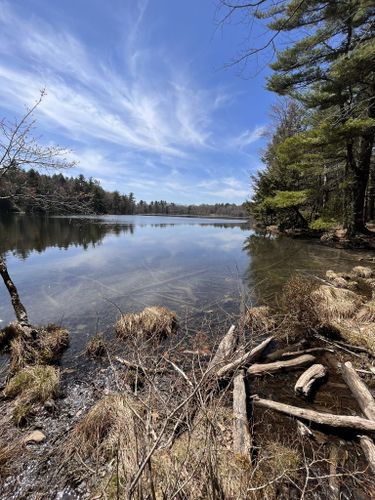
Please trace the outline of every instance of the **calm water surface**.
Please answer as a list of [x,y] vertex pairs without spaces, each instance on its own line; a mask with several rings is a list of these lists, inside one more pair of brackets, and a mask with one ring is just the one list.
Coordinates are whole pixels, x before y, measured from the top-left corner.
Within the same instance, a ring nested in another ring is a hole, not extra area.
[[[9,271],[17,286],[33,323],[61,322],[71,330],[72,352],[78,352],[96,330],[104,330],[113,323],[120,310],[125,312],[139,310],[149,305],[161,305],[172,308],[181,315],[197,318],[205,314],[220,314],[237,313],[240,293],[249,291],[254,302],[272,302],[285,281],[295,271],[322,276],[327,269],[346,270],[357,264],[359,255],[321,246],[316,242],[259,236],[243,221],[216,219],[195,219],[179,217],[119,216],[87,217],[33,217],[20,215],[0,219],[0,253],[6,255]],[[15,318],[4,287],[0,286],[0,327]]]

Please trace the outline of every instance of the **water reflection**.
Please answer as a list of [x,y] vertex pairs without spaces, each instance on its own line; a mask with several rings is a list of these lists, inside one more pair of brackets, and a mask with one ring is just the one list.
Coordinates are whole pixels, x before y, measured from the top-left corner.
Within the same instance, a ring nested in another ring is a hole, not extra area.
[[[78,218],[14,216],[0,221],[0,253],[5,254],[10,272],[19,289],[33,323],[62,322],[72,331],[72,351],[77,353],[97,328],[102,330],[112,325],[120,308],[123,312],[139,310],[149,305],[164,305],[192,321],[211,311],[225,319],[228,314],[239,312],[240,293],[252,290],[252,299],[261,303],[274,301],[282,286],[293,272],[323,275],[327,269],[346,270],[354,266],[358,256],[344,251],[323,247],[316,242],[279,238],[256,234],[245,224],[238,221],[174,217],[114,216]],[[0,286],[0,325],[15,319],[5,288]]]
[[259,303],[274,303],[283,286],[293,273],[299,273],[314,276],[323,276],[328,268],[337,271],[349,271],[353,266],[358,264],[358,259],[366,257],[364,253],[349,251],[327,247],[320,244],[318,240],[303,240],[280,236],[276,237],[268,234],[253,233],[244,240],[243,249],[249,257],[245,280],[252,289]]

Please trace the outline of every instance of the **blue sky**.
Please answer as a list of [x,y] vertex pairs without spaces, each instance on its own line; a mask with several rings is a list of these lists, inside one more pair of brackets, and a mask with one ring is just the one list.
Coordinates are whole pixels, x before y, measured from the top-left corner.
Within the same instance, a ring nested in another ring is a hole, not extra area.
[[80,163],[70,174],[82,173],[100,180],[104,188],[125,193],[133,191],[138,200],[164,199],[184,203],[215,202],[243,202],[250,194],[249,175],[260,167],[260,150],[264,143],[263,132],[269,121],[269,108],[275,97],[264,89],[267,70],[260,71],[257,60],[251,61],[246,79],[238,75],[238,68],[225,69],[224,65],[238,53],[245,35],[243,25],[231,24],[223,30],[217,27],[217,0],[70,0],[59,1],[33,0],[0,1],[0,71],[1,115],[10,118],[18,116],[38,98],[40,89],[46,88],[47,94],[37,112],[38,134],[45,143],[57,143],[72,150],[72,156]]

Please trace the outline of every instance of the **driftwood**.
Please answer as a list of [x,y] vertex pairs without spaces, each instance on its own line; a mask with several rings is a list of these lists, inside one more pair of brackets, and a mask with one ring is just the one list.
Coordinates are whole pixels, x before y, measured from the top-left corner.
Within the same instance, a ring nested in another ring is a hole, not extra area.
[[313,363],[316,359],[313,355],[307,354],[295,358],[282,361],[278,361],[271,363],[258,364],[254,364],[248,368],[247,373],[251,376],[256,376],[264,374],[272,373],[286,369],[297,369],[308,364]]
[[375,433],[375,421],[371,421],[362,417],[354,416],[338,415],[327,413],[318,412],[311,410],[277,402],[272,400],[262,399],[256,396],[253,396],[253,404],[265,408],[271,409],[287,415],[319,424],[336,428],[349,429],[356,431],[362,431],[366,433]]
[[375,446],[373,440],[368,436],[364,436],[360,435],[359,438],[361,447],[374,474],[375,474]]
[[366,417],[370,419],[375,421],[375,401],[367,387],[358,375],[350,362],[346,362],[341,366],[343,378],[351,391],[353,395],[356,399],[362,411]]
[[339,451],[337,445],[332,445],[331,448],[329,458],[330,465],[329,472],[329,476],[330,500],[335,500],[340,498],[340,487],[339,482],[337,476],[337,468],[339,455]]
[[305,350],[294,351],[284,352],[281,356],[281,358],[284,358],[293,356],[297,356],[307,354],[313,354],[322,352],[326,352],[335,353],[334,349],[333,349],[326,347],[312,347],[314,348],[303,349]]
[[295,393],[303,396],[308,397],[310,394],[314,384],[316,381],[325,377],[327,373],[326,367],[321,364],[314,364],[305,371],[298,379],[295,385],[294,389]]
[[[371,393],[349,361],[341,365],[343,378],[357,401],[362,411],[367,418],[375,422],[375,401]],[[360,445],[374,473],[375,473],[375,445],[372,439],[365,436],[359,436]]]
[[296,349],[296,351],[303,349],[306,345],[306,340],[301,340],[295,344],[286,346],[286,347],[278,349],[272,352],[267,354],[264,359],[268,362],[275,361],[281,359],[285,353],[291,352],[291,350]]
[[248,392],[247,382],[245,378],[244,370],[241,370],[239,374],[234,378],[233,385],[233,413],[234,417],[233,424],[233,452],[249,457],[251,452],[252,444],[251,432],[249,426],[250,410],[250,401],[248,398]]
[[235,329],[235,325],[231,325],[228,331],[221,341],[214,356],[211,360],[209,364],[209,368],[213,368],[212,367],[228,360],[229,357],[233,354],[237,341],[237,334]]
[[274,337],[272,336],[262,342],[252,350],[246,353],[232,362],[224,366],[218,370],[217,374],[218,378],[226,378],[232,374],[237,368],[245,367],[250,364],[250,363],[259,359],[262,354]]

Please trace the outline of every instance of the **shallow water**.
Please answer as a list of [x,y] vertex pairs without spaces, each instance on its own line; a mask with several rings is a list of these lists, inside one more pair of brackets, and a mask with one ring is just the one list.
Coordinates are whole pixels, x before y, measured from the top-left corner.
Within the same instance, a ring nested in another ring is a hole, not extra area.
[[[251,292],[253,302],[272,302],[286,280],[295,271],[322,276],[327,269],[348,270],[364,255],[323,247],[316,242],[260,236],[250,229],[246,222],[237,220],[146,216],[57,217],[35,217],[18,215],[0,219],[0,253],[6,255],[9,271],[18,288],[31,320],[34,324],[52,322],[64,324],[71,330],[71,353],[79,352],[91,335],[112,325],[120,310],[124,312],[139,310],[148,305],[162,305],[176,310],[180,316],[199,317],[208,313],[225,314],[238,312],[239,299],[241,292]],[[9,299],[4,287],[0,287],[0,327],[13,319],[13,313]]]

